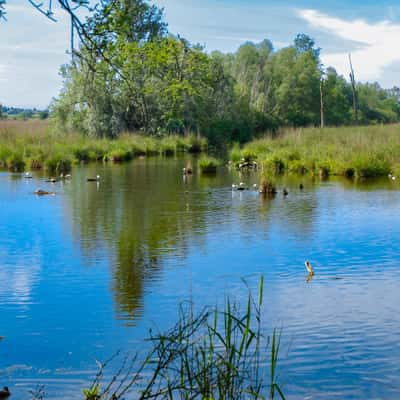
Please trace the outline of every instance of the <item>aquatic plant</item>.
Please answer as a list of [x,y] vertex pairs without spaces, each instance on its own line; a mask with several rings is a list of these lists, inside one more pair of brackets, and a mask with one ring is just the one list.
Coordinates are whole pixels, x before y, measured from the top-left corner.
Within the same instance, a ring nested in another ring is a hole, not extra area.
[[216,158],[207,156],[203,156],[199,159],[198,164],[201,172],[204,173],[215,173],[219,164],[218,160]]
[[[132,393],[132,397],[142,400],[156,398],[177,399],[217,399],[238,400],[250,398],[257,399],[276,398],[285,399],[278,377],[278,369],[281,341],[281,332],[274,330],[270,338],[266,337],[262,329],[263,278],[261,277],[256,298],[249,289],[246,306],[242,312],[239,305],[227,298],[223,307],[208,308],[196,313],[192,302],[181,305],[178,320],[174,326],[165,332],[151,332],[148,341],[151,349],[142,358],[138,353],[132,357],[116,354],[100,365],[99,371],[89,388],[84,390],[85,400],[115,400],[126,398],[127,393]],[[120,365],[111,380],[105,382],[104,371],[112,364]]]
[[61,153],[57,153],[52,155],[47,158],[44,165],[45,167],[46,172],[47,172],[54,175],[58,175],[68,173],[71,171],[72,162],[68,155],[67,156]]
[[259,189],[259,193],[263,194],[264,195],[268,195],[272,196],[276,194],[277,192],[276,188],[273,182],[271,180],[270,181],[266,175],[262,175],[260,180]]

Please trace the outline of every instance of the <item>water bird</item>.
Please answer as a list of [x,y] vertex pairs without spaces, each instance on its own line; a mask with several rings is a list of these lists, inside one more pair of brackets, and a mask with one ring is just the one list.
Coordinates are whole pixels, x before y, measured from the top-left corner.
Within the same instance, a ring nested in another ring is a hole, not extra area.
[[0,399],[5,399],[11,396],[11,392],[10,392],[8,387],[6,386],[5,385],[1,391],[0,389]]
[[304,189],[304,185],[301,183],[300,182],[299,189],[302,190]]
[[236,184],[232,184],[232,189],[236,189],[238,186]]
[[42,196],[43,195],[47,195],[54,194],[54,193],[41,189],[37,189],[34,193],[36,195]]
[[27,172],[24,174],[24,178],[28,179],[32,179],[33,177],[31,173],[32,172]]
[[307,271],[310,275],[314,275],[314,271],[309,261],[305,261],[305,266],[307,270]]
[[52,178],[47,179],[46,182],[52,183],[56,183],[58,180],[57,179],[52,177]]
[[257,184],[253,184],[253,188],[256,189],[258,188],[258,185]]
[[286,196],[290,193],[288,191],[285,187],[283,190],[283,195]]
[[395,176],[391,176],[393,177],[390,179],[395,180],[396,180],[396,177]]
[[243,182],[240,182],[238,188],[237,186],[237,190],[243,191],[244,189],[245,191],[245,187]]
[[101,178],[100,175],[97,175],[96,178],[87,178],[87,181],[90,182],[99,182]]

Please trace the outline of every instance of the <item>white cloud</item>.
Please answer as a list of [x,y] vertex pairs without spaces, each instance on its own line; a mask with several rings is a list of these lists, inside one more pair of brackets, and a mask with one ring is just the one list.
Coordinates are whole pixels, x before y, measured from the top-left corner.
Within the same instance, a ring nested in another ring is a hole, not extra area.
[[[379,81],[383,77],[384,69],[394,63],[400,61],[400,54],[397,50],[400,36],[400,25],[384,20],[376,23],[372,23],[359,19],[348,21],[322,13],[316,10],[298,10],[298,15],[316,29],[328,32],[330,34],[347,41],[358,42],[359,46],[351,51],[353,64],[357,79],[364,81]],[[334,66],[340,74],[348,76],[349,70],[348,54],[350,49],[343,48],[343,52],[330,53],[321,55],[323,63],[328,66]]]

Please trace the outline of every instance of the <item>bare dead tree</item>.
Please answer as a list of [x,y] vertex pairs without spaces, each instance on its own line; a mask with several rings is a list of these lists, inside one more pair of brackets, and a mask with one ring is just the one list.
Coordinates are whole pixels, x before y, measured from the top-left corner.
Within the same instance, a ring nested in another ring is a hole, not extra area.
[[354,72],[351,58],[351,54],[349,52],[349,57],[350,73],[349,75],[352,88],[353,104],[353,113],[354,123],[357,124],[358,122],[358,99],[356,85],[355,76]]

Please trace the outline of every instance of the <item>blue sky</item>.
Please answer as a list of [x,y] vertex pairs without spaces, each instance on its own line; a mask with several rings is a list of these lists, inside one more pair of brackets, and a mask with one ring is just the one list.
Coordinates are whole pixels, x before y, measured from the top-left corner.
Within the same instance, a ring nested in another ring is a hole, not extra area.
[[[325,65],[333,65],[342,74],[348,75],[347,53],[351,52],[357,77],[361,80],[379,81],[385,87],[400,85],[400,52],[397,45],[400,40],[400,3],[395,1],[347,0],[326,1],[286,0],[155,0],[155,4],[164,8],[165,16],[171,32],[178,33],[194,42],[203,44],[208,52],[216,49],[226,52],[235,51],[243,41],[260,41],[265,38],[271,39],[276,48],[287,46],[298,32],[307,33],[316,39],[317,43],[322,49],[322,60]],[[62,83],[58,73],[60,64],[68,62],[69,56],[65,53],[69,43],[68,19],[61,13],[57,14],[59,20],[56,24],[48,21],[29,6],[27,0],[8,0],[8,22],[0,22],[0,102],[8,105],[45,107],[59,91]]]

